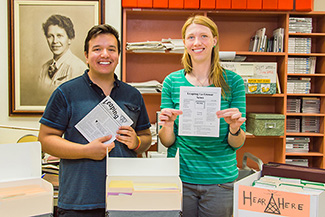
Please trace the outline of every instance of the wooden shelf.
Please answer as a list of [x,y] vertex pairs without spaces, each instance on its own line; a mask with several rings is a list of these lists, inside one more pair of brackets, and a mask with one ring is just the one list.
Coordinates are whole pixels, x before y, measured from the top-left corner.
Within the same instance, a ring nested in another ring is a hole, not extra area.
[[[168,52],[158,53],[147,52],[139,53],[125,50],[126,42],[157,41],[166,38],[180,39],[182,26],[188,17],[195,14],[205,15],[214,20],[218,27],[219,31],[220,51],[235,51],[237,56],[246,56],[246,62],[277,62],[277,71],[282,93],[270,95],[256,94],[246,94],[247,113],[252,112],[275,113],[284,114],[286,118],[294,116],[313,116],[320,117],[320,133],[294,133],[284,132],[284,136],[260,136],[248,135],[244,146],[236,152],[239,167],[244,152],[250,152],[266,163],[271,161],[285,163],[285,157],[307,158],[310,162],[309,166],[325,168],[325,66],[325,12],[256,11],[224,10],[181,10],[159,9],[123,9],[122,51],[122,80],[126,82],[138,82],[152,80],[163,82],[164,78],[172,72],[183,68],[181,61],[182,53],[172,53]],[[283,52],[249,52],[248,49],[251,37],[257,29],[266,27],[266,35],[272,36],[274,29],[281,27],[285,29]],[[286,113],[287,100],[291,97],[319,97],[321,101],[321,114],[290,113]],[[316,57],[316,74],[287,74],[288,57]],[[286,88],[288,77],[311,77],[312,88],[310,94],[291,94],[286,92]],[[310,153],[286,153],[286,137],[301,136],[310,137]],[[313,33],[288,33],[289,17],[311,17],[313,21]],[[310,54],[294,53],[288,53],[288,42],[290,37],[312,37],[312,48]],[[151,124],[156,122],[156,111],[160,110],[161,93],[143,93]]]
[[323,157],[324,155],[324,154],[317,152],[300,153],[295,152],[297,153],[286,153],[286,156],[301,156],[299,157],[304,156],[310,157],[314,156]]
[[325,115],[325,114],[313,113],[286,113],[287,116],[317,116],[324,117]]

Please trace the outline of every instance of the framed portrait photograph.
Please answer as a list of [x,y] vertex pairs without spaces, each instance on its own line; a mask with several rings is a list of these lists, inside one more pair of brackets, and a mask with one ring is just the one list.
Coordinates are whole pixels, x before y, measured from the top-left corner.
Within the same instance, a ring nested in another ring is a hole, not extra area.
[[84,42],[88,31],[92,26],[103,23],[104,19],[104,12],[103,0],[91,1],[67,1],[63,0],[59,1],[12,0],[8,1],[9,7],[9,86],[9,115],[41,115],[52,93],[58,86],[66,81],[78,76],[82,75],[87,68],[86,60],[84,54]]

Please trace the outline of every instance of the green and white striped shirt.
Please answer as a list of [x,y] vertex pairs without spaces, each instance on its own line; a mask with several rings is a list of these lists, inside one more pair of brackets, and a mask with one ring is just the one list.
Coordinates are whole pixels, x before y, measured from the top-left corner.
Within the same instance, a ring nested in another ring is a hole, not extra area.
[[[183,182],[195,184],[220,184],[234,181],[238,177],[238,172],[236,156],[236,148],[234,148],[228,144],[228,125],[223,118],[220,121],[220,130],[218,138],[212,137],[178,136],[178,123],[179,119],[177,118],[174,125],[174,132],[176,136],[176,139],[173,145],[168,148],[168,157],[174,157],[178,147],[180,156],[180,177]],[[227,98],[221,97],[221,110],[229,108],[238,108],[242,115],[242,117],[246,117],[246,99],[244,83],[243,79],[237,74],[226,69],[226,76],[224,75],[231,91],[226,97]],[[170,108],[179,109],[180,86],[193,86],[185,77],[184,69],[172,73],[167,76],[164,81],[161,98],[161,109]],[[241,127],[245,132],[245,123],[244,123]]]

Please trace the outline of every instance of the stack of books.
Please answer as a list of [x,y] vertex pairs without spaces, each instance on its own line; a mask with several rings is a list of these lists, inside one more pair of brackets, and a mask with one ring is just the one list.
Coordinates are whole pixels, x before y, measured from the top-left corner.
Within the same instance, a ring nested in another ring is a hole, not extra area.
[[310,138],[308,137],[286,137],[286,152],[290,153],[292,152],[307,153],[309,150],[309,146]]
[[308,18],[304,17],[305,18],[299,17],[290,17],[289,20],[289,33],[311,33],[313,28],[312,27],[312,18]]
[[292,77],[288,77],[287,86],[287,93],[293,93],[304,94],[308,94],[310,93],[311,85],[311,81],[310,83],[311,78],[304,78]]
[[304,116],[302,117],[301,128],[302,132],[319,133],[320,125],[320,120],[318,116]]
[[288,43],[288,52],[291,53],[311,53],[311,38],[304,38],[290,37]]
[[301,111],[301,98],[288,98],[287,101],[287,112],[290,113],[300,113]]
[[288,73],[308,74],[315,74],[316,61],[316,57],[298,57],[292,58],[294,57],[289,57],[288,60]]
[[320,98],[316,97],[303,97],[302,100],[302,113],[320,113]]
[[300,119],[296,117],[288,117],[286,123],[286,132],[292,132],[296,133],[300,132]]

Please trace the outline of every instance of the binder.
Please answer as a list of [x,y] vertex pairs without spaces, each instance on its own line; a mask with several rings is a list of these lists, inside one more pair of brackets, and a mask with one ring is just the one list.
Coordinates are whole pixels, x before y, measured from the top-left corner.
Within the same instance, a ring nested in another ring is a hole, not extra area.
[[263,0],[262,9],[265,10],[276,10],[278,9],[278,5],[277,4],[278,0]]
[[153,4],[153,0],[138,0],[138,7],[141,8],[152,8]]
[[185,0],[184,3],[184,9],[199,9],[200,4],[200,0]]
[[293,0],[278,0],[278,10],[286,10],[290,11],[288,10],[293,10]]
[[247,4],[246,0],[232,0],[232,9],[246,9],[247,5]]
[[261,10],[262,8],[262,0],[247,0],[247,10]]
[[184,8],[184,0],[169,0],[168,7],[169,8],[180,9]]
[[216,0],[216,9],[231,9],[231,0]]
[[153,0],[153,8],[168,8],[168,0]]
[[122,0],[122,7],[137,7],[138,5],[138,0]]
[[273,162],[269,162],[269,163],[263,165],[262,174],[263,176],[266,175],[276,176],[283,177],[291,178],[300,179],[317,182],[324,182],[325,172],[325,170],[323,169],[309,167],[294,165],[278,163]]
[[312,11],[313,9],[313,0],[295,0],[295,7],[296,11]]
[[201,0],[200,3],[200,9],[215,9],[216,4],[216,0]]

